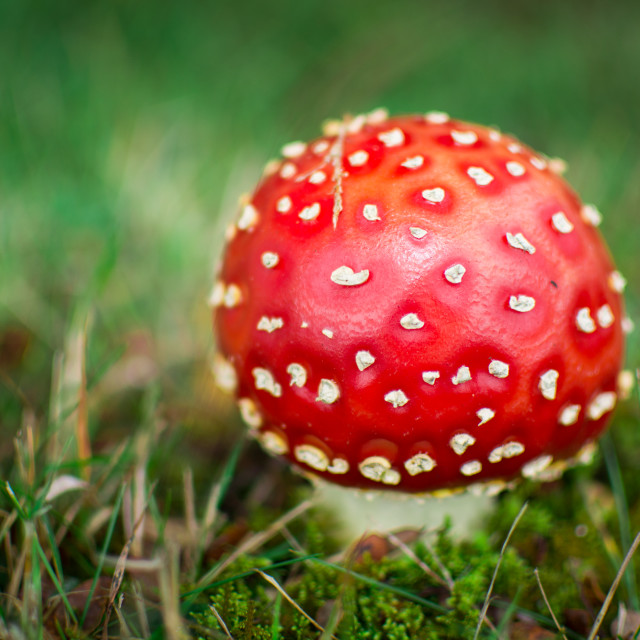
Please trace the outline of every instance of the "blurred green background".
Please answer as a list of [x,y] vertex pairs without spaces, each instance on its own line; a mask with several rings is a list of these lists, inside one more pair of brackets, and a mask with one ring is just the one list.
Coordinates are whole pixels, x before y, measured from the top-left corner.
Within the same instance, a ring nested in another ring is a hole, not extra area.
[[[251,189],[265,163],[286,141],[317,136],[322,120],[386,105],[392,113],[445,110],[455,117],[499,126],[540,151],[569,161],[568,179],[587,202],[595,202],[605,214],[602,229],[628,282],[630,315],[637,316],[640,300],[640,3],[634,0],[617,2],[417,1],[254,0],[233,2],[122,0],[107,2],[0,0],[0,360],[10,384],[0,385],[0,426],[14,429],[20,421],[20,400],[13,384],[38,411],[46,412],[51,363],[78,309],[93,306],[88,372],[91,385],[127,352],[143,356],[144,366],[129,372],[135,385],[168,373],[187,404],[211,346],[207,297],[220,234],[241,193]],[[638,340],[630,338],[630,365],[638,366]]]

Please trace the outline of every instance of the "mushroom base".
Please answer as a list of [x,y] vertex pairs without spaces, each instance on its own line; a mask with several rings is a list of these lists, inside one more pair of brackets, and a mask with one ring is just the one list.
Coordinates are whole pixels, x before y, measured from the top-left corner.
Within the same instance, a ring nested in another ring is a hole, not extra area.
[[394,492],[351,490],[325,482],[319,482],[316,487],[320,504],[330,509],[342,528],[341,535],[348,543],[366,533],[383,533],[405,528],[422,528],[429,529],[441,526],[447,517],[451,520],[451,534],[458,539],[470,538],[477,527],[478,521],[489,514],[494,507],[495,495],[478,495],[467,491],[438,495],[419,496]]

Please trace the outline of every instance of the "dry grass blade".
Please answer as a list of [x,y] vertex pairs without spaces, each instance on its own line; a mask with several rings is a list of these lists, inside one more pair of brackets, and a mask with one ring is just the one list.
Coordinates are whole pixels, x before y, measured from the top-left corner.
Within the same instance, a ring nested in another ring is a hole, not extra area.
[[202,521],[201,527],[202,539],[201,544],[202,548],[206,548],[210,543],[213,537],[213,530],[219,514],[218,507],[223,490],[225,487],[223,481],[217,481],[212,487],[209,493]]
[[587,640],[594,640],[600,628],[612,601],[616,591],[625,572],[635,552],[640,544],[640,533],[638,533],[635,538],[621,565],[599,612]]
[[484,604],[479,616],[478,622],[474,636],[474,640],[478,639],[489,605],[493,589],[501,563],[511,538],[518,524],[525,512],[528,506],[528,503],[524,503],[512,524],[502,546],[501,550],[486,596]]
[[17,598],[24,575],[27,555],[29,549],[25,541],[17,562],[15,565],[7,591],[7,595],[11,598]]
[[[318,623],[298,605],[277,581],[271,576],[257,569],[255,571],[275,588],[285,599],[319,631],[324,634],[324,628]],[[335,639],[335,636],[331,635],[330,637]]]
[[184,555],[184,562],[188,572],[194,569],[196,557],[198,541],[201,537],[196,516],[195,497],[195,491],[193,481],[193,472],[188,466],[183,472],[183,489],[184,501],[185,521],[187,536],[187,543],[183,549]]
[[568,640],[565,634],[562,626],[560,625],[550,604],[540,578],[538,567],[534,571],[537,582],[545,603],[555,624],[558,631],[562,636],[564,640]]
[[14,576],[14,560],[15,560],[12,547],[12,541],[11,530],[18,517],[18,513],[15,511],[9,512],[0,511],[0,515],[4,520],[3,524],[0,528],[0,540],[3,544],[5,549],[5,558],[7,565],[8,574]]
[[[131,631],[121,610],[121,602],[117,603],[113,609],[115,613],[118,620],[119,628],[119,634],[120,638],[132,640],[134,636]],[[122,602],[122,596],[121,599]]]
[[408,546],[392,533],[387,533],[387,537],[390,542],[401,550],[410,558],[429,576],[434,580],[443,586],[447,587],[452,592],[454,585],[450,575],[445,576],[445,578],[441,577],[420,559]]
[[304,513],[314,505],[315,501],[311,498],[302,502],[274,522],[266,529],[249,537],[234,550],[225,560],[201,577],[196,586],[200,588],[205,586],[211,582],[227,567],[231,564],[239,557],[245,553],[249,553],[259,548],[267,541],[279,532],[290,522]]
[[184,625],[184,622],[180,612],[179,553],[178,549],[173,545],[168,545],[166,550],[167,556],[166,560],[162,565],[160,572],[160,593],[162,605],[161,609],[163,620],[165,637],[169,640],[185,640],[189,637]]
[[431,543],[426,536],[423,535],[422,542],[427,549],[450,589],[452,590],[454,586],[454,582],[450,572],[441,560],[435,549]]
[[221,627],[226,636],[231,640],[233,640],[233,637],[230,632],[226,624],[222,618],[213,604],[209,604],[209,609],[216,619],[218,623]]
[[344,169],[342,161],[344,142],[347,132],[347,122],[341,122],[337,138],[332,147],[329,154],[329,159],[334,169],[332,179],[334,185],[333,189],[334,201],[333,206],[332,221],[334,229],[337,227],[337,223],[343,207],[342,197]]
[[107,608],[105,614],[103,633],[103,639],[107,640],[108,636],[108,627],[111,610],[113,609],[114,603],[123,581],[125,572],[127,565],[127,560],[138,529],[142,523],[150,497],[155,487],[155,483],[151,488],[145,507],[135,523],[132,531],[117,561],[111,586]]
[[141,638],[148,638],[150,635],[150,626],[147,612],[147,608],[139,582],[135,579],[132,583],[132,591],[139,624]]
[[193,481],[193,471],[188,467],[183,470],[183,488],[184,498],[185,520],[188,532],[192,542],[196,540],[198,536],[198,525],[196,516],[195,499],[195,491]]
[[[76,450],[69,454],[81,462],[88,460],[91,454],[88,426],[88,412],[86,370],[86,355],[87,337],[91,316],[90,312],[86,312],[76,318],[65,340],[64,351],[54,363],[54,370],[51,407],[52,411],[52,424],[58,425],[51,440],[50,458],[61,461],[66,447],[65,443],[75,440]],[[81,472],[88,481],[90,470],[86,465]]]

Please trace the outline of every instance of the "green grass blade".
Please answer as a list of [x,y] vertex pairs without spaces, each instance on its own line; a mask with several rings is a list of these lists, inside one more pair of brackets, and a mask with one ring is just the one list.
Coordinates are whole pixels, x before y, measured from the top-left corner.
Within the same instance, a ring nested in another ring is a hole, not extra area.
[[[624,550],[629,549],[632,541],[631,528],[627,498],[619,462],[614,443],[610,432],[606,432],[600,440],[600,445],[614,497],[618,519],[621,544]],[[635,565],[632,559],[624,576],[624,581],[629,599],[629,605],[632,610],[637,611],[640,607],[636,583]]]
[[109,546],[111,542],[121,505],[126,489],[126,485],[122,484],[119,490],[108,525],[104,543],[99,558],[95,573],[88,593],[86,602],[80,620],[80,627],[85,622],[98,581],[100,577]]
[[75,624],[78,622],[77,617],[70,604],[67,597],[63,586],[59,580],[57,575],[47,558],[45,553],[36,535],[34,538],[36,550],[60,597],[69,615]]
[[3,489],[17,513],[19,518],[24,521],[28,520],[28,515],[24,510],[10,484],[7,480],[3,484]]

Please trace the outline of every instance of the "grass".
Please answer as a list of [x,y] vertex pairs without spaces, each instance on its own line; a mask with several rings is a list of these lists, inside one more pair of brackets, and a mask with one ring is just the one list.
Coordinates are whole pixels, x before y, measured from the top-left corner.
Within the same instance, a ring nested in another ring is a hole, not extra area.
[[[263,165],[286,141],[315,136],[323,119],[384,105],[396,113],[440,108],[462,118],[501,126],[547,154],[567,158],[571,184],[605,213],[602,229],[629,284],[626,295],[630,315],[637,319],[640,306],[639,159],[638,3],[565,2],[530,5],[504,2],[341,2],[151,3],[5,0],[0,6],[0,560],[0,638],[164,637],[259,638],[435,638],[562,637],[612,637],[611,624],[618,614],[632,621],[639,611],[637,574],[630,556],[627,570],[616,578],[640,526],[638,401],[623,403],[594,467],[569,472],[562,483],[545,486],[526,485],[500,499],[496,511],[472,541],[456,542],[443,530],[393,533],[350,548],[327,534],[332,515],[314,502],[311,487],[246,441],[232,405],[212,387],[207,363],[213,347],[206,298],[222,232],[240,194],[252,187]],[[638,333],[628,340],[628,367],[639,367]],[[502,545],[524,502],[530,504],[504,550]],[[607,592],[620,579],[606,611]],[[607,613],[598,630],[598,611]]]

